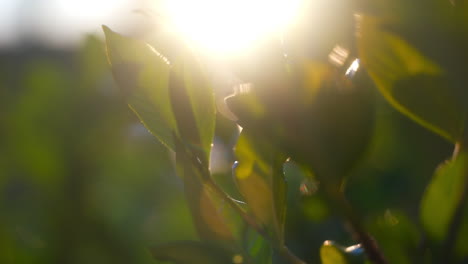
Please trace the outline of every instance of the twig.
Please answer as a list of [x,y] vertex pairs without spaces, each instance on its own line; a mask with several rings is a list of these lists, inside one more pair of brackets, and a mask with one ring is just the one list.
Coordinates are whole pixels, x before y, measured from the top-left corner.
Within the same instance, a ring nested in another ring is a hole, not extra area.
[[377,264],[388,264],[388,262],[381,251],[375,239],[370,236],[365,230],[362,226],[359,217],[357,217],[352,208],[344,196],[343,188],[342,190],[341,186],[338,191],[334,191],[334,188],[330,189],[330,186],[326,186],[326,184],[324,181],[326,193],[332,201],[336,206],[336,208],[341,208],[341,212],[344,216],[349,222],[352,233],[361,244],[367,256],[372,263]]
[[276,249],[278,250],[278,252],[284,260],[291,264],[306,264],[306,262],[305,262],[292,253],[286,246],[282,246],[280,249]]

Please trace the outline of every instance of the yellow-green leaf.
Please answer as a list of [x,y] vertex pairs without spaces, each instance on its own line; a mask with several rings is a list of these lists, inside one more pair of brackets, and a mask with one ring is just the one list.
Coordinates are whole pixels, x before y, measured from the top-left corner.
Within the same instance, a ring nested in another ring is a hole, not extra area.
[[430,237],[438,241],[443,241],[446,237],[458,207],[462,201],[467,186],[468,158],[467,153],[461,153],[455,160],[449,161],[439,167],[436,171],[424,194],[421,205],[420,217],[424,228]]
[[190,153],[182,145],[177,143],[176,158],[178,173],[183,177],[185,194],[192,216],[193,221],[201,239],[208,241],[214,241],[223,245],[236,248],[239,244],[242,228],[244,223],[240,216],[225,199],[227,199],[221,192],[212,182],[208,175],[204,175],[203,168],[195,165],[193,158],[189,157]]
[[348,263],[345,256],[344,252],[339,248],[329,241],[326,241],[322,246],[320,249],[320,256],[322,264],[346,264]]
[[439,134],[450,141],[455,142],[461,139],[466,118],[467,108],[466,100],[456,81],[449,77],[449,73],[443,68],[420,51],[411,45],[404,39],[385,28],[386,23],[380,18],[362,15],[359,22],[359,38],[358,43],[360,56],[364,65],[382,93],[395,108],[427,128]]
[[256,138],[245,129],[238,140],[235,151],[238,162],[234,171],[236,183],[247,204],[252,214],[259,223],[275,238],[277,244],[283,244],[283,228],[285,216],[286,183],[284,179],[283,170],[284,156],[270,144],[261,138]]

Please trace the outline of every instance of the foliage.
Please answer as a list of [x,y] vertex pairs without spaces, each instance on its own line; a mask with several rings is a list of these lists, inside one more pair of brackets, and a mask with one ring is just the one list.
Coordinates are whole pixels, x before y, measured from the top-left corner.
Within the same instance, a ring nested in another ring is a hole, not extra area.
[[[466,263],[468,259],[468,157],[466,152],[468,99],[465,79],[468,35],[467,4],[461,1],[435,0],[423,1],[385,0],[376,1],[314,0],[335,7],[338,16],[322,16],[320,36],[311,27],[313,4],[307,5],[299,21],[285,30],[281,41],[274,38],[264,40],[250,51],[228,61],[226,67],[240,79],[238,89],[228,97],[220,93],[207,57],[175,36],[161,36],[151,44],[140,39],[123,36],[104,26],[105,42],[90,36],[77,54],[27,57],[24,61],[15,56],[0,65],[0,257],[0,263],[253,263],[257,264],[284,263]],[[216,169],[221,155],[227,164]],[[114,89],[110,74],[119,88]]]
[[[143,123],[153,123],[154,116],[163,114],[171,125],[156,123],[150,129],[158,138],[176,142],[177,165],[185,187],[194,222],[202,241],[215,242],[248,261],[253,257],[243,234],[245,228],[252,229],[267,240],[273,251],[274,261],[283,263],[304,263],[286,248],[284,234],[286,203],[286,186],[283,165],[289,156],[308,175],[320,183],[321,194],[332,210],[348,221],[351,232],[361,245],[370,261],[374,263],[385,263],[389,260],[426,262],[431,260],[456,262],[463,259],[463,253],[455,250],[460,228],[466,221],[462,220],[467,197],[466,162],[464,145],[467,105],[462,72],[453,68],[459,65],[457,58],[441,56],[444,52],[464,43],[468,25],[464,20],[465,5],[433,0],[418,16],[410,17],[418,5],[401,1],[382,1],[376,4],[364,3],[364,12],[356,13],[357,41],[357,54],[373,81],[390,103],[404,114],[456,144],[456,150],[452,161],[438,169],[422,199],[421,221],[426,237],[421,241],[420,254],[410,253],[418,249],[404,237],[400,246],[408,246],[399,251],[391,250],[399,240],[383,241],[389,248],[381,250],[366,229],[362,219],[345,198],[346,181],[356,168],[371,138],[375,109],[371,89],[372,83],[362,71],[357,72],[353,65],[344,73],[341,67],[347,58],[338,61],[330,54],[334,67],[321,60],[290,50],[291,58],[283,59],[283,50],[271,40],[261,47],[265,52],[258,52],[259,56],[249,59],[260,65],[270,64],[259,71],[245,66],[245,61],[237,61],[234,67],[242,81],[250,83],[250,89],[226,98],[227,105],[236,116],[243,130],[235,147],[237,163],[233,172],[238,189],[247,207],[241,206],[217,185],[210,174],[209,157],[215,122],[213,92],[202,67],[193,50],[181,46],[174,52],[178,55],[173,61],[156,65],[156,61],[165,61],[160,54],[141,43],[138,52],[146,52],[143,62],[125,55],[137,51],[130,43],[136,41],[120,36],[105,27],[108,53],[116,81],[124,91],[159,93],[152,104],[167,110],[159,113],[156,108],[139,112],[140,103],[128,101]],[[347,257],[338,248],[327,242],[319,252],[323,263],[348,263]],[[436,31],[451,40],[446,43],[432,38],[422,26],[427,21],[433,22]],[[385,220],[392,226],[399,225],[402,220],[387,211]],[[132,67],[131,83],[119,69]],[[436,49],[423,44],[424,39],[437,42]],[[257,259],[255,263],[270,263],[270,258],[263,256],[261,262]],[[298,47],[297,40],[285,38],[294,47]],[[463,58],[464,50],[455,50],[456,54]],[[243,219],[236,222],[233,213],[237,213]],[[389,14],[390,6],[398,11]],[[419,234],[411,225],[406,228]],[[181,260],[171,259],[177,263],[186,263]],[[195,250],[199,254],[213,254]],[[151,70],[151,78],[145,78]]]
[[[357,38],[338,39],[357,43],[356,55],[363,61],[355,60],[347,70],[342,68],[348,58],[337,58],[343,53],[329,54],[329,62],[309,56],[300,49],[300,40],[287,37],[305,33],[305,25],[286,29],[285,47],[294,47],[286,51],[273,40],[265,42],[250,59],[252,65],[262,66],[260,70],[251,67],[241,58],[234,62],[233,70],[250,87],[226,98],[226,103],[243,129],[234,148],[237,160],[233,172],[237,188],[246,204],[242,206],[216,184],[209,170],[209,158],[215,120],[213,91],[195,50],[180,45],[173,53],[178,55],[169,62],[158,52],[141,43],[119,35],[105,27],[108,55],[115,79],[122,90],[137,94],[152,93],[158,96],[145,96],[150,102],[138,102],[128,101],[134,111],[153,133],[163,141],[176,142],[175,150],[172,143],[165,143],[176,152],[179,175],[184,178],[187,199],[200,240],[222,245],[234,255],[239,254],[245,262],[270,263],[271,259],[265,256],[255,260],[243,231],[251,229],[266,240],[274,252],[265,251],[261,254],[273,254],[273,261],[279,263],[305,263],[286,248],[284,234],[287,190],[283,166],[288,158],[292,159],[308,179],[319,182],[320,195],[333,212],[347,221],[352,235],[364,250],[368,259],[374,263],[401,262],[457,262],[467,256],[455,249],[461,226],[467,222],[462,220],[467,198],[467,176],[465,152],[467,100],[463,72],[456,68],[463,59],[464,51],[456,48],[464,46],[468,25],[465,21],[465,5],[433,0],[414,17],[418,4],[401,1],[384,1],[369,3],[362,1],[348,11],[356,17]],[[367,230],[362,218],[346,199],[346,182],[356,171],[372,137],[376,110],[376,98],[372,91],[374,83],[393,106],[407,116],[454,143],[456,151],[452,160],[437,170],[422,199],[420,219],[425,236],[403,215],[397,217],[387,210],[384,221],[389,225],[386,230],[398,224],[397,232],[416,233],[415,244],[405,236],[394,237],[375,235],[389,241],[382,241],[383,250]],[[327,242],[319,251],[323,263],[349,263],[345,250]],[[428,21],[433,25],[438,36],[422,27]],[[444,56],[448,49],[460,57],[452,57]],[[214,254],[203,250],[194,250],[194,254]],[[163,115],[166,122],[157,122],[157,115]],[[428,45],[423,41],[435,41],[435,46]],[[131,75],[120,70],[130,68]],[[186,263],[182,260],[171,259],[176,263]],[[283,55],[284,51],[290,56],[286,59]],[[156,105],[151,110],[146,105]],[[165,259],[156,254],[155,259]],[[357,71],[356,65],[364,68]],[[235,213],[242,219],[236,220]]]

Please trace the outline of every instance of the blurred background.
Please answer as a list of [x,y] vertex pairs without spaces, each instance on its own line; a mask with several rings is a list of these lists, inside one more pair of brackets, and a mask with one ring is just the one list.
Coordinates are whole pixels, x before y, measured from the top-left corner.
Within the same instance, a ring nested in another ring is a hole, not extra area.
[[[182,183],[172,170],[171,155],[145,129],[127,107],[112,79],[106,60],[101,25],[106,24],[119,33],[148,37],[155,24],[143,10],[155,10],[154,1],[148,0],[0,0],[0,263],[154,263],[145,247],[168,241],[197,239],[184,199]],[[450,145],[393,110],[378,94],[377,120],[371,145],[362,165],[349,181],[348,197],[367,222],[368,229],[378,238],[400,239],[416,245],[419,240],[417,213],[422,193],[436,166],[452,154]],[[344,245],[353,243],[344,223],[325,205],[313,182],[304,182],[300,170],[292,162],[284,165],[289,191],[286,242],[293,252],[311,263],[318,263],[318,249],[324,240],[334,240]],[[228,190],[232,190],[230,170],[234,159],[230,150],[235,141],[236,125],[223,117],[219,117],[213,158],[217,158],[216,179]],[[326,45],[328,53],[335,45],[332,34],[327,34]],[[398,255],[398,245],[382,245],[385,251]],[[329,15],[321,18],[325,28],[335,9],[329,9]],[[335,6],[339,6],[341,0],[334,0]]]

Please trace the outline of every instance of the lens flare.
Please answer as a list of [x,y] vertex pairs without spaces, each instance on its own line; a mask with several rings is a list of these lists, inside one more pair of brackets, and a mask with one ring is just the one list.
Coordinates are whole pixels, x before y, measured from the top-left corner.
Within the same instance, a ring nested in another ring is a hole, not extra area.
[[190,0],[167,0],[165,3],[165,11],[171,20],[176,30],[189,40],[189,41],[203,49],[218,53],[234,53],[243,50],[262,38],[280,31],[282,27],[286,26],[293,21],[300,8],[302,0],[200,0],[196,1]]

